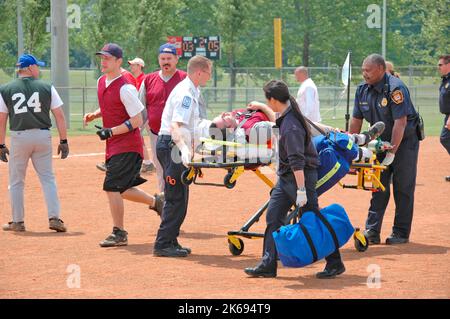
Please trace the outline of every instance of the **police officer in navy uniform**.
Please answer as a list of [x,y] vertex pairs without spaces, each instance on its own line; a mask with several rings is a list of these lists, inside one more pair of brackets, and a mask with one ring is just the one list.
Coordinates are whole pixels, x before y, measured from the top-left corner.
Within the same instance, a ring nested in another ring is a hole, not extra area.
[[[188,186],[182,183],[181,176],[192,156],[192,141],[195,137],[197,127],[202,126],[203,121],[201,108],[202,102],[199,86],[205,86],[211,77],[212,67],[212,61],[202,56],[194,56],[188,61],[186,78],[175,86],[167,99],[161,119],[161,126],[156,145],[157,157],[162,166],[165,183],[164,193],[165,201],[160,225],[154,246],[153,255],[159,257],[185,257],[191,253],[191,248],[183,247],[178,241],[179,231],[187,212],[189,193]],[[181,152],[181,159],[178,157]]]
[[394,223],[392,233],[386,240],[386,244],[399,244],[408,243],[412,224],[419,144],[419,137],[417,133],[417,128],[419,116],[412,103],[408,89],[402,81],[398,78],[386,73],[386,66],[384,58],[377,54],[371,54],[363,61],[362,70],[365,83],[358,85],[355,97],[355,103],[350,128],[350,133],[359,133],[364,119],[371,124],[380,121],[385,123],[385,130],[380,136],[382,140],[390,141],[394,148],[385,154],[378,155],[382,164],[388,167],[381,173],[381,182],[387,189],[383,192],[373,193],[366,223],[366,229],[365,233],[371,244],[379,244],[383,218],[387,206],[390,198],[390,184],[392,175],[394,201],[396,205]]
[[[442,82],[439,89],[439,102],[440,112],[445,115],[444,124],[440,137],[440,142],[450,155],[450,55],[442,55],[439,59],[438,67],[442,77]],[[446,176],[446,180],[450,183],[450,176]]]
[[[277,276],[277,254],[275,242],[272,233],[285,224],[285,220],[290,208],[295,204],[304,211],[319,211],[318,196],[316,190],[317,176],[317,168],[320,164],[319,157],[312,141],[310,129],[294,97],[290,95],[288,87],[283,81],[275,80],[269,82],[264,86],[264,90],[268,106],[275,112],[281,114],[276,123],[279,128],[278,149],[279,164],[277,173],[279,177],[276,185],[272,191],[267,210],[266,220],[267,224],[264,236],[263,253],[261,261],[254,267],[248,267],[244,271],[248,276],[255,277],[272,278]],[[316,277],[320,279],[331,279],[345,272],[345,268],[338,248],[333,253],[326,257],[326,265],[324,271],[317,273]]]

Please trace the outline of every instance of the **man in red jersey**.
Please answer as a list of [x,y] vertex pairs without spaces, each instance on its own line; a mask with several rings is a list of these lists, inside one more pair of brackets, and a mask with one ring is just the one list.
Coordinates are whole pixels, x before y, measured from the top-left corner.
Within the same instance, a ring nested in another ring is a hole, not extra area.
[[141,58],[137,57],[132,60],[128,61],[128,63],[130,66],[130,70],[136,81],[136,87],[139,92],[140,87],[145,76],[143,69],[145,67],[145,63]]
[[85,115],[84,120],[85,124],[102,116],[103,126],[97,133],[101,140],[106,140],[106,165],[107,169],[103,189],[107,194],[114,226],[112,234],[100,243],[100,247],[110,247],[127,245],[127,233],[124,229],[124,206],[123,199],[143,203],[160,213],[162,209],[162,201],[159,197],[155,198],[135,187],[147,181],[139,176],[143,155],[142,139],[139,128],[142,124],[142,112],[145,108],[139,100],[136,88],[128,82],[122,74],[121,68],[123,52],[117,44],[109,43],[95,54],[101,56],[101,70],[104,75],[100,77],[97,84],[98,90],[98,99],[100,108],[93,112]]
[[151,73],[146,75],[139,92],[139,97],[141,101],[146,107],[148,115],[148,119],[150,128],[150,144],[152,161],[156,168],[156,172],[158,181],[158,188],[161,193],[164,189],[164,183],[163,169],[156,155],[156,143],[161,124],[161,118],[167,98],[175,86],[183,80],[187,76],[186,72],[177,69],[178,58],[175,46],[167,43],[160,46],[158,60],[161,70]]
[[[136,57],[135,59],[128,61],[130,68],[131,72],[130,72],[123,68],[121,68],[121,73],[127,81],[131,84],[135,86],[138,91],[145,76],[144,72],[142,70],[145,65],[144,61],[140,58]],[[145,141],[143,139],[143,145],[144,157],[141,169],[141,173],[148,173],[154,171],[155,169],[154,165],[150,159],[149,153],[145,145]],[[104,162],[96,164],[97,168],[102,171],[106,171],[106,166]],[[148,123],[144,123],[141,129],[143,134],[145,130],[149,131]],[[146,118],[146,116],[143,117]]]

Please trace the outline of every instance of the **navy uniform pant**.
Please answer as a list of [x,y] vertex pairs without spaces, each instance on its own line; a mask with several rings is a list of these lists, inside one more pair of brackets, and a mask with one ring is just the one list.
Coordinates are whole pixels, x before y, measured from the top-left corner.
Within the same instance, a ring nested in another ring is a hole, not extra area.
[[393,163],[384,170],[381,174],[381,182],[387,189],[383,192],[379,192],[373,193],[366,223],[366,229],[376,230],[379,234],[381,231],[384,214],[390,198],[390,184],[392,175],[393,187],[393,192],[395,204],[395,216],[393,229],[393,233],[397,234],[404,238],[409,238],[413,218],[414,196],[416,182],[419,141],[415,134],[403,139],[396,153]]
[[450,156],[450,130],[448,130],[445,126],[447,121],[450,116],[448,113],[445,117],[444,122],[444,126],[441,132],[440,139],[440,141],[443,146],[447,151]]
[[[267,211],[266,220],[267,225],[264,236],[263,255],[261,263],[264,267],[276,269],[277,265],[277,253],[275,244],[272,233],[287,223],[286,218],[287,214],[292,206],[296,204],[296,196],[297,188],[294,174],[288,174],[284,176],[280,176],[276,185],[272,191]],[[307,197],[307,203],[303,210],[305,211],[319,209],[317,193],[315,188],[318,177],[316,169],[304,169],[305,181],[305,185]],[[339,250],[337,250],[326,258],[327,266],[332,267],[341,263],[341,259]]]
[[163,174],[165,182],[164,192],[165,196],[165,201],[161,218],[161,223],[159,228],[154,246],[155,249],[163,249],[171,246],[175,244],[179,235],[180,228],[185,218],[187,211],[189,192],[188,186],[184,185],[181,181],[182,172],[186,169],[179,159],[179,151],[176,145],[172,145],[172,141],[171,136],[163,135],[158,137],[156,147],[157,157],[163,168]]

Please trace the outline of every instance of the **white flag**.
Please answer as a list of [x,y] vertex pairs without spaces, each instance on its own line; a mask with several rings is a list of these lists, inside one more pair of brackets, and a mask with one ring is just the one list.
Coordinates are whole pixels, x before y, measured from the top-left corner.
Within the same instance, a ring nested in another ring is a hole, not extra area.
[[349,77],[351,80],[351,75],[350,56],[350,52],[349,52],[342,68],[342,73],[341,77],[342,83],[346,86],[347,86]]

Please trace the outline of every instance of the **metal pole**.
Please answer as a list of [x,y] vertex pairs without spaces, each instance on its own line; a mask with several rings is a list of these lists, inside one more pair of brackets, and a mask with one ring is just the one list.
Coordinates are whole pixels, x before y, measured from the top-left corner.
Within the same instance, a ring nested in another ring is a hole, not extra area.
[[17,42],[18,48],[18,57],[20,57],[24,52],[24,40],[23,33],[22,14],[22,8],[23,4],[22,1],[24,0],[17,0],[17,28],[18,44]]
[[[81,89],[82,97],[82,118],[83,120],[86,113],[85,110],[86,95],[85,97],[86,93],[86,87],[82,87]],[[84,121],[82,121],[83,125],[83,130],[85,129],[85,125]]]
[[386,22],[387,0],[383,0],[383,13],[382,32],[382,55],[385,59],[386,57]]
[[345,117],[346,122],[345,127],[345,131],[348,132],[349,130],[349,124],[350,116],[349,112],[350,98],[350,85],[351,67],[351,51],[349,51],[349,67],[347,83],[347,105]]
[[70,116],[69,93],[69,59],[68,38],[67,15],[67,0],[51,0],[51,76],[54,86],[59,89],[58,91],[64,103],[63,107],[67,125],[67,128],[70,128]]

